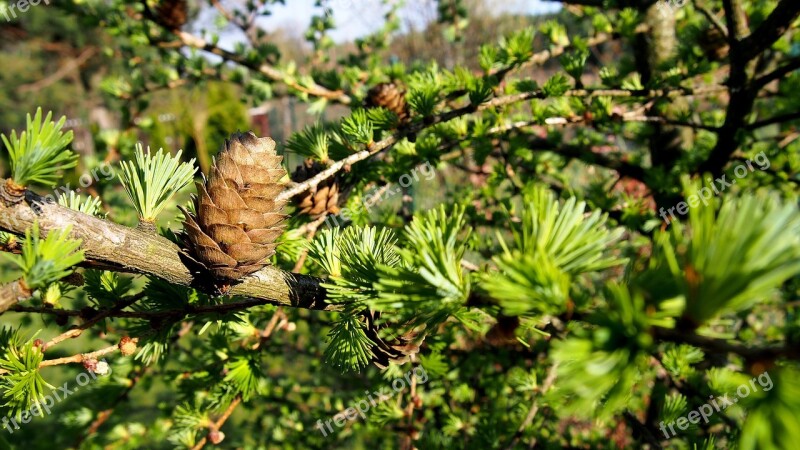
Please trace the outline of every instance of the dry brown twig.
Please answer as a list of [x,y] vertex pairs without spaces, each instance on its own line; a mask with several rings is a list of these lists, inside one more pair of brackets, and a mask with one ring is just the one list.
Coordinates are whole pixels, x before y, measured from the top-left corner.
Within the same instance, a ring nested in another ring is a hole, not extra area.
[[228,419],[236,408],[241,402],[241,397],[237,395],[221,416],[215,421],[208,424],[209,433],[198,442],[191,450],[201,450],[209,440],[210,441],[215,444],[219,444],[224,439],[224,435],[220,430],[220,429]]

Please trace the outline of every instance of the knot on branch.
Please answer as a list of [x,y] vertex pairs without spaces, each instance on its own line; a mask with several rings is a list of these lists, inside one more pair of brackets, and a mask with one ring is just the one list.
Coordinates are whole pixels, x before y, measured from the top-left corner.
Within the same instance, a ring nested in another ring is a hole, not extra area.
[[22,202],[25,198],[25,188],[17,184],[11,179],[6,179],[4,183],[0,183],[0,199],[6,207],[10,207]]

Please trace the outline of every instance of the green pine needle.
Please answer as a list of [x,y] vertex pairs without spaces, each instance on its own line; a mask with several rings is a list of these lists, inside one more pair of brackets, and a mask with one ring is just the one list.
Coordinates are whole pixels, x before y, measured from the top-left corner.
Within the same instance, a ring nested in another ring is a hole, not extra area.
[[365,309],[368,301],[376,299],[381,293],[375,288],[382,274],[375,269],[380,266],[395,267],[400,263],[392,231],[388,229],[379,230],[373,227],[351,227],[340,233],[338,228],[322,231],[309,247],[309,258],[321,266],[329,275],[329,282],[324,284],[328,293],[328,301],[344,305],[344,311],[329,333],[329,344],[325,352],[325,358],[328,363],[346,372],[358,372],[369,364],[373,356],[372,349],[373,343],[366,334],[365,325],[359,313]]
[[21,245],[22,251],[20,255],[15,255],[3,253],[3,255],[17,265],[22,272],[24,280],[29,288],[36,289],[44,287],[67,276],[72,272],[71,267],[85,260],[83,250],[78,250],[82,241],[68,238],[72,226],[69,226],[62,230],[52,230],[45,239],[40,238],[38,223],[34,223],[32,227],[27,230],[25,238]]
[[[527,203],[521,214],[521,225],[513,229],[516,248],[524,254],[533,254],[542,251],[549,255],[555,265],[567,274],[576,275],[581,273],[597,271],[626,263],[625,259],[607,255],[608,251],[624,232],[621,228],[609,230],[606,225],[607,216],[595,210],[587,216],[585,202],[579,202],[573,197],[561,205],[552,192],[540,186],[530,196],[526,196]],[[502,246],[507,247],[501,237]]]
[[350,227],[340,234],[337,228],[322,231],[309,247],[309,257],[329,273],[331,283],[325,284],[328,291],[328,299],[332,302],[343,304],[352,312],[364,308],[364,302],[376,298],[379,294],[373,286],[380,279],[375,267],[382,266],[395,267],[400,261],[395,244],[395,239],[391,230],[385,229],[379,230],[374,227]]
[[693,365],[703,361],[705,357],[703,351],[695,347],[685,344],[679,345],[669,345],[665,351],[662,360],[663,367],[675,378],[680,379],[685,379],[689,376],[694,374],[696,370]]
[[672,393],[666,397],[662,409],[660,419],[667,423],[673,422],[687,413],[688,409],[686,397],[679,393]]
[[101,200],[97,197],[89,196],[85,198],[71,190],[68,195],[65,193],[60,194],[58,198],[58,203],[63,206],[90,215],[99,215],[101,204]]
[[[795,367],[788,365],[779,369],[773,368],[759,376],[759,384],[765,375],[773,383],[769,391],[760,391],[746,399],[755,403],[747,406],[747,417],[743,426],[739,446],[740,450],[774,450],[796,448],[798,440],[797,431],[800,427],[800,416],[798,412],[800,408],[800,372]],[[764,385],[756,384],[759,388],[763,389]]]
[[349,116],[344,119],[341,124],[341,130],[347,138],[353,142],[361,144],[369,144],[373,142],[374,130],[374,125],[369,119],[366,110],[362,109],[357,109]]
[[440,86],[434,85],[420,84],[420,86],[415,88],[413,86],[409,91],[407,98],[408,103],[412,110],[424,117],[432,116],[436,111],[436,109],[440,102],[441,93]]
[[133,278],[121,276],[116,272],[93,270],[87,270],[83,273],[85,280],[85,284],[83,288],[92,302],[99,307],[109,307],[115,304],[130,291],[133,283]]
[[398,122],[398,118],[396,114],[383,107],[378,107],[367,110],[367,114],[369,121],[373,124],[376,129],[383,130],[389,130],[397,126]]
[[596,210],[587,216],[585,202],[578,202],[574,197],[561,204],[552,192],[539,186],[530,194],[526,194],[520,224],[512,227],[515,247],[510,249],[502,237],[498,235],[501,245],[506,251],[493,259],[498,270],[481,274],[481,289],[497,300],[503,309],[504,314],[515,316],[531,312],[538,314],[559,314],[566,309],[572,277],[587,272],[594,272],[625,263],[624,259],[608,255],[609,251],[622,234],[622,229],[609,230],[606,224],[606,217]]
[[258,393],[259,385],[259,380],[261,376],[261,369],[257,356],[250,355],[242,357],[235,357],[229,362],[225,366],[227,374],[223,380],[229,383],[241,394],[243,402],[249,400],[251,396]]
[[403,263],[394,266],[378,265],[378,280],[374,286],[380,297],[368,300],[369,306],[379,311],[390,311],[399,316],[409,329],[425,324],[427,330],[443,322],[462,307],[469,296],[471,285],[469,277],[464,273],[461,263],[471,231],[465,224],[464,208],[459,206],[448,212],[442,207],[417,217],[405,228],[406,247],[397,251]]
[[325,351],[326,362],[346,372],[358,372],[369,364],[373,356],[372,349],[373,343],[366,334],[365,325],[358,315],[352,314],[344,314],[342,318],[334,325],[329,334],[329,344]]
[[529,59],[533,54],[535,31],[533,28],[530,27],[517,31],[507,38],[502,38],[500,42],[500,57],[507,66],[515,66],[523,63]]
[[153,222],[173,195],[192,181],[196,169],[194,165],[195,159],[193,158],[187,163],[180,163],[181,150],[174,157],[160,149],[154,156],[148,147],[146,154],[141,144],[136,145],[135,162],[125,161],[121,162],[122,168],[119,177],[141,220],[147,222]]
[[3,328],[0,339],[3,343],[2,354],[0,358],[0,368],[9,372],[0,379],[0,388],[3,392],[2,396],[7,401],[3,406],[9,407],[9,415],[14,416],[36,405],[41,411],[41,402],[45,396],[45,388],[49,391],[56,388],[47,383],[39,373],[39,366],[44,358],[41,348],[34,345],[35,335],[24,343],[17,332],[8,328]]
[[[677,222],[671,224],[671,230],[657,234],[655,250],[650,270],[639,278],[647,291],[659,294],[664,297],[681,295],[686,301],[685,315],[699,325],[723,313],[740,311],[768,298],[787,280],[800,275],[800,212],[796,204],[782,200],[776,195],[761,193],[739,197],[725,197],[718,212],[714,202],[691,208],[689,212],[689,227]],[[698,184],[684,179],[687,198],[700,193]]]
[[577,329],[566,339],[554,342],[551,357],[552,361],[559,363],[558,375],[560,396],[569,396],[570,401],[563,410],[563,414],[607,419],[630,407],[634,385],[642,379],[644,368],[648,367],[650,358],[647,353],[653,343],[649,331],[650,322],[646,312],[644,300],[640,294],[630,292],[626,286],[610,284],[607,292],[609,307],[593,319],[595,327]]
[[318,123],[314,125],[305,127],[302,131],[293,133],[286,144],[286,149],[297,154],[307,158],[313,157],[322,162],[327,162],[329,159],[329,144],[330,138],[324,126]]
[[37,183],[51,187],[55,186],[59,178],[58,173],[62,170],[77,166],[77,155],[66,149],[73,138],[73,131],[61,132],[67,117],[62,117],[57,123],[51,122],[52,115],[50,111],[42,121],[42,111],[39,107],[33,119],[28,113],[26,130],[17,136],[16,131],[12,131],[10,137],[3,134],[1,139],[9,153],[13,181],[20,186],[26,186],[32,183]]
[[443,81],[436,64],[425,71],[413,74],[408,81],[409,87],[407,98],[408,104],[413,111],[424,117],[430,116],[435,113],[439,105],[445,90]]
[[497,300],[503,309],[503,314],[510,316],[518,316],[533,311],[540,314],[559,314],[566,309],[570,283],[570,277],[561,271],[544,252],[539,252],[532,255],[516,251],[493,258],[499,272],[486,272],[481,275],[481,289]]

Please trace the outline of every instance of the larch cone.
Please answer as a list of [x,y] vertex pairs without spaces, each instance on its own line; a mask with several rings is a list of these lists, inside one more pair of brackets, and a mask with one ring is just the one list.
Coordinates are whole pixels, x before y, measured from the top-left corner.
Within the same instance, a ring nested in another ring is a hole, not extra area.
[[405,91],[393,83],[380,83],[369,90],[363,106],[367,108],[383,107],[396,114],[401,124],[407,122],[410,116],[408,106],[405,97]]
[[269,259],[275,252],[277,238],[282,234],[284,227],[282,223],[287,216],[282,213],[285,201],[276,201],[276,196],[284,190],[284,184],[280,180],[287,174],[281,164],[283,157],[276,154],[274,141],[270,138],[259,138],[251,132],[245,134],[236,133],[226,142],[212,165],[209,175],[202,183],[196,183],[198,195],[194,198],[195,214],[182,209],[186,218],[184,222],[184,240],[189,254],[219,281],[235,281],[255,272],[269,264]]
[[159,23],[168,28],[174,30],[178,30],[187,22],[188,14],[188,4],[187,0],[160,0],[156,7],[156,19]]
[[[305,214],[316,217],[326,212],[332,214],[336,214],[340,211],[338,207],[340,186],[339,185],[338,176],[334,175],[320,183],[315,187],[303,193],[298,195],[293,199],[297,206],[301,214]],[[315,176],[327,168],[327,165],[317,161],[307,159],[292,173],[291,178],[294,182],[301,183]]]

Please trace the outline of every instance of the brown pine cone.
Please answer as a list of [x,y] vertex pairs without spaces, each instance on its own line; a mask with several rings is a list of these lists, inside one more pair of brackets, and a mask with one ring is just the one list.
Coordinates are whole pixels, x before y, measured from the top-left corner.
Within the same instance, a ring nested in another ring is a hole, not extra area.
[[380,312],[376,311],[368,310],[363,313],[367,326],[365,332],[368,338],[375,344],[372,349],[373,354],[372,363],[377,367],[381,369],[385,369],[391,364],[403,364],[408,361],[420,351],[420,347],[424,340],[425,334],[415,331],[409,331],[391,341],[384,340],[380,335],[380,325],[376,324],[380,316]]
[[[293,200],[297,205],[301,213],[313,216],[318,216],[326,212],[336,215],[339,211],[338,205],[340,188],[337,176],[333,176],[320,183],[314,188],[296,196]],[[310,159],[306,159],[303,164],[299,165],[294,172],[291,177],[294,182],[300,183],[313,177],[327,168],[326,164]]]
[[185,242],[191,256],[219,280],[236,280],[259,270],[269,263],[269,259],[275,252],[275,240],[284,232],[282,223],[287,216],[281,213],[286,201],[277,202],[274,198],[284,190],[284,185],[280,180],[287,174],[281,165],[282,157],[276,154],[274,141],[270,138],[257,138],[251,131],[246,134],[236,133],[225,144],[212,165],[208,178],[197,184],[198,195],[194,198],[196,215],[184,210]]
[[155,10],[156,20],[162,25],[173,30],[178,30],[187,22],[188,12],[188,4],[187,0],[159,0]]
[[383,107],[396,114],[398,118],[399,123],[405,123],[409,118],[409,109],[405,99],[405,91],[401,90],[395,83],[380,83],[369,90],[364,104],[365,108],[370,108]]

